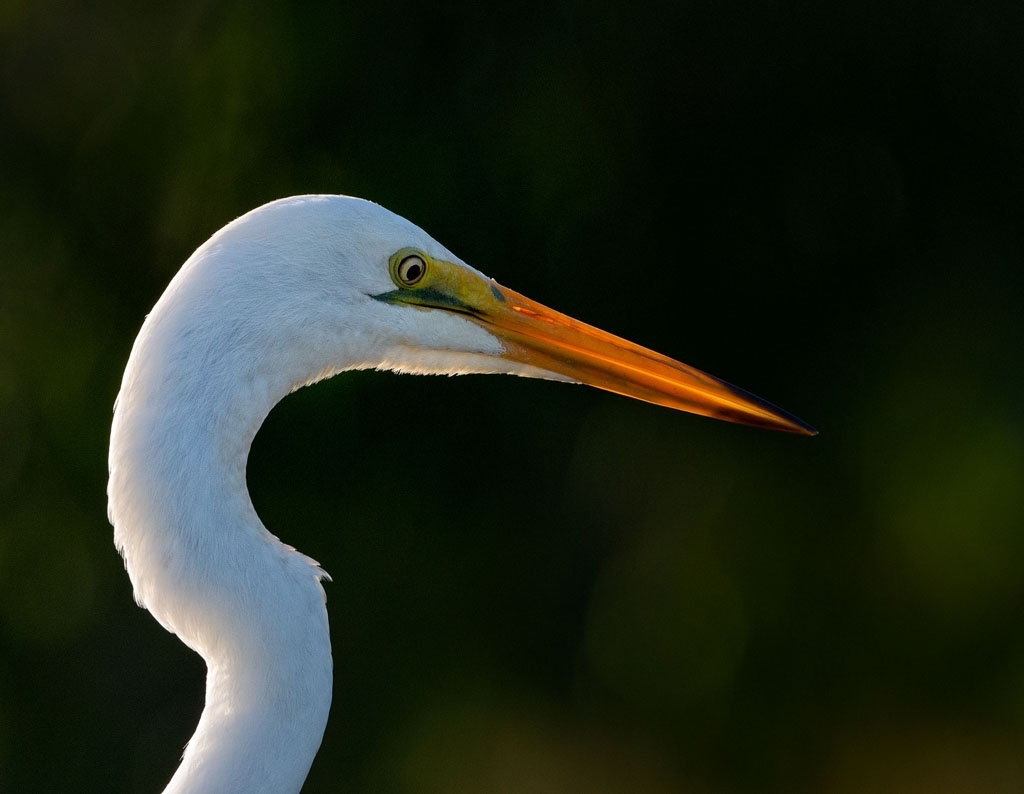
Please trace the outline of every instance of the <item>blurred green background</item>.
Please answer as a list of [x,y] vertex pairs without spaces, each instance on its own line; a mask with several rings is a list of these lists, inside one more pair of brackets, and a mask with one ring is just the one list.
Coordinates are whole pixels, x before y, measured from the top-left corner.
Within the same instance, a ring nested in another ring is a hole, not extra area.
[[[179,264],[218,227],[252,207],[287,194],[336,191],[370,198],[413,220],[471,264],[530,297],[721,376],[778,403],[821,429],[816,440],[772,434],[662,410],[593,390],[507,378],[416,378],[352,373],[288,397],[271,415],[251,451],[249,485],[267,527],[324,564],[337,663],[333,715],[305,790],[418,794],[473,792],[1007,792],[1024,790],[1024,414],[1020,407],[1024,289],[1024,8],[1017,2],[758,3],[751,0],[675,3],[549,0],[497,7],[482,3],[60,2],[0,2],[0,792],[159,792],[202,710],[204,665],[135,605],[105,517],[106,445],[112,406],[135,332]],[[401,417],[412,403],[428,425],[430,443],[411,443]]]

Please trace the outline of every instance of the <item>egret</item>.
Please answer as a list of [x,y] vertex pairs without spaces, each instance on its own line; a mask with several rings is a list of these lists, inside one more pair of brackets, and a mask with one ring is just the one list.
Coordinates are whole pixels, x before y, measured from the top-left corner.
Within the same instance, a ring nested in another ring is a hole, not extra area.
[[109,455],[108,513],[138,603],[207,662],[205,710],[165,791],[172,794],[298,793],[320,744],[331,702],[332,662],[322,570],[318,563],[281,542],[262,525],[247,493],[245,469],[252,440],[273,406],[291,391],[346,370],[373,368],[415,374],[499,373],[583,383],[653,403],[741,423],[807,435],[815,432],[797,418],[723,381],[549,309],[502,286],[468,266],[415,225],[372,202],[343,196],[300,196],[267,203],[221,228],[186,261],[143,323],[130,355],[114,410]]

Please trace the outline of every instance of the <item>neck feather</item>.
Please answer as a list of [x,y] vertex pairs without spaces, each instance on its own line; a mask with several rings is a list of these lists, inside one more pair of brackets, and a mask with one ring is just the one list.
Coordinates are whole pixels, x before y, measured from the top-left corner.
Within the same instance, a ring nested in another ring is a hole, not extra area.
[[260,364],[258,353],[205,335],[157,305],[136,342],[115,411],[110,454],[109,508],[117,546],[122,553],[139,602],[208,663],[205,709],[167,793],[298,792],[320,743],[331,699],[331,654],[321,571],[316,563],[279,542],[262,526],[251,504],[245,482],[245,465],[252,439],[272,406],[302,380]]

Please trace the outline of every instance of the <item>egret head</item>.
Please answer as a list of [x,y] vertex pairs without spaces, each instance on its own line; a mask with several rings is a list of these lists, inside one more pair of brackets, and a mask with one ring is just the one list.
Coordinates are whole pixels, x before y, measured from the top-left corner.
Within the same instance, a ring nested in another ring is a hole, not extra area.
[[254,349],[287,351],[280,365],[295,370],[296,386],[345,370],[371,367],[414,373],[505,373],[583,383],[653,403],[731,421],[795,433],[814,433],[805,423],[752,395],[700,371],[563,315],[498,284],[462,261],[414,224],[369,201],[340,196],[304,196],[273,202],[246,214],[214,235],[182,270],[182,279],[192,265],[213,270],[200,280],[206,290],[218,290],[216,326],[252,340]]

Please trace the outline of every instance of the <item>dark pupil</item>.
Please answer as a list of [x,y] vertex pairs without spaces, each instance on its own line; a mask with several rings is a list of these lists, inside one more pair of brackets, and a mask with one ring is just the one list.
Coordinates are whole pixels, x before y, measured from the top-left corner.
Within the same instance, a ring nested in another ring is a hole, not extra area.
[[416,258],[410,258],[405,261],[405,280],[411,282],[415,281],[421,277],[423,267],[422,263]]

